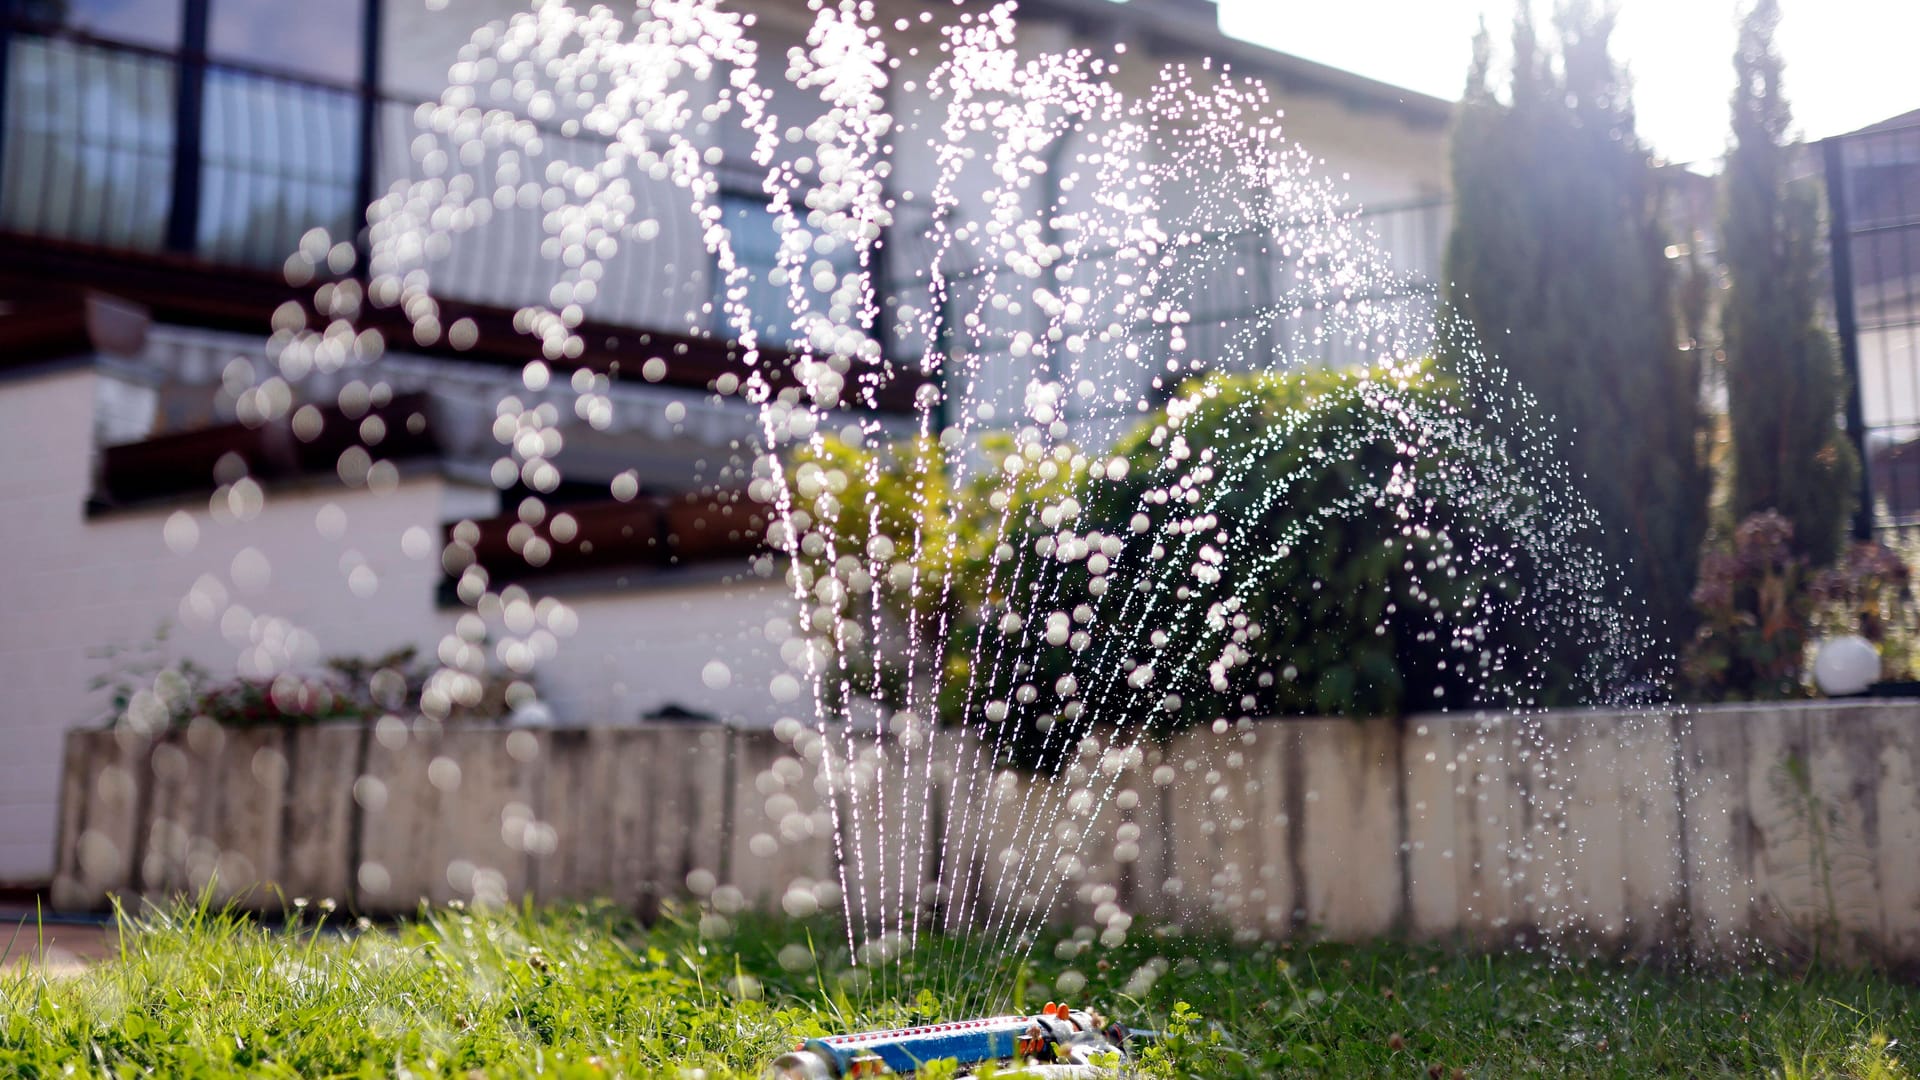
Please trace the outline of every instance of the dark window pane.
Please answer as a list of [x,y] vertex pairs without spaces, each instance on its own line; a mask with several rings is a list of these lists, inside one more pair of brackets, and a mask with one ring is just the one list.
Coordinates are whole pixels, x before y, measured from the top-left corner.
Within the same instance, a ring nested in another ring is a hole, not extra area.
[[341,84],[356,84],[360,77],[364,0],[211,0],[208,53],[214,58],[279,71],[286,71]]
[[310,227],[325,227],[336,240],[352,239],[356,217],[353,204],[358,142],[356,133],[358,97],[348,92],[216,68],[208,72],[205,93],[198,249],[206,257],[220,262],[278,268]]
[[96,36],[165,48],[178,47],[181,32],[183,0],[26,0],[18,10],[27,20],[61,25]]
[[124,248],[158,250],[164,237],[172,175],[175,74],[171,61],[69,41],[24,35],[14,38],[7,77],[5,161],[0,171],[0,228]]

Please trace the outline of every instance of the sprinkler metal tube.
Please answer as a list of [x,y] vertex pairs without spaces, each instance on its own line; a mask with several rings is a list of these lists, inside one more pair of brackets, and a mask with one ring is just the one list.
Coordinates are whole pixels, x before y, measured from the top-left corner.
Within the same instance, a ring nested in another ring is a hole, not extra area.
[[1117,1024],[1107,1024],[1097,1014],[1050,1002],[1038,1016],[1009,1015],[873,1032],[810,1039],[775,1060],[766,1073],[768,1080],[840,1080],[844,1078],[914,1074],[931,1061],[954,1060],[965,1070],[984,1063],[1031,1062],[1055,1079],[1112,1076],[1115,1065],[1126,1061],[1126,1045],[1136,1034]]

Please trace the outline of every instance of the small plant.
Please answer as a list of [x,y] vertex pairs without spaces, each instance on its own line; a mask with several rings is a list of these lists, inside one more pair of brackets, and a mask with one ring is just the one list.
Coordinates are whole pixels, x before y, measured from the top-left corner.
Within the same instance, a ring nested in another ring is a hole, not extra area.
[[108,711],[100,720],[110,726],[125,721],[131,709],[139,714],[139,719],[161,726],[184,721],[185,716],[177,716],[207,679],[205,670],[191,661],[170,662],[167,647],[172,625],[163,619],[148,638],[135,644],[117,642],[88,651],[89,658],[100,662],[103,670],[88,682],[89,691],[108,691]]
[[1798,1061],[1788,1060],[1782,1068],[1782,1080],[1909,1080],[1913,1075],[1894,1054],[1898,1043],[1881,1032],[1874,1032],[1865,1039],[1857,1042],[1835,1057],[1826,1057],[1804,1052]]
[[1883,674],[1889,678],[1912,678],[1920,639],[1920,605],[1916,605],[1911,586],[1910,560],[1905,553],[1875,541],[1864,541],[1850,546],[1837,566],[1818,575],[1813,582],[1816,627],[1823,636],[1858,634],[1873,643],[1881,655]]
[[1685,673],[1696,694],[1711,700],[1764,700],[1805,696],[1803,677],[1816,599],[1805,560],[1792,549],[1793,524],[1773,510],[1750,516],[1738,525],[1729,545],[1709,547],[1702,556],[1698,583],[1692,595],[1701,623],[1685,655]]
[[1824,949],[1839,930],[1839,907],[1834,884],[1833,846],[1836,832],[1844,825],[1841,816],[1814,788],[1809,764],[1803,756],[1790,753],[1776,769],[1773,778],[1776,797],[1786,804],[1795,823],[1805,836],[1808,856],[1806,869],[1814,889],[1816,910],[1802,921],[1808,941],[1810,965],[1818,966]]
[[[326,721],[370,721],[388,713],[408,715],[422,711],[422,696],[437,673],[434,665],[421,661],[411,645],[376,657],[344,656],[331,658],[315,673],[282,673],[271,678],[214,679],[206,669],[189,660],[168,662],[164,648],[168,629],[163,625],[150,641],[137,646],[114,645],[94,652],[111,665],[90,683],[90,689],[111,691],[106,725],[127,724],[147,733],[185,725],[197,719],[228,727]],[[510,714],[518,694],[532,694],[526,681],[491,672],[477,678],[470,704],[456,701],[446,718],[454,721],[495,720]]]
[[1876,889],[1869,853],[1840,805],[1816,784],[1812,762],[1802,753],[1788,753],[1769,774],[1774,801],[1785,809],[1788,821],[1773,827],[1776,842],[1792,845],[1805,844],[1805,863],[1798,866],[1784,862],[1776,868],[1775,886],[1804,882],[1804,899],[1798,899],[1791,890],[1772,897],[1799,940],[1809,971],[1845,949],[1843,913],[1860,914],[1855,906],[1857,898]]
[[1187,1001],[1176,1001],[1160,1037],[1142,1048],[1139,1054],[1139,1071],[1141,1075],[1169,1079],[1181,1075],[1178,1066],[1193,1039],[1199,1017]]
[[928,1062],[920,1069],[916,1075],[920,1080],[955,1080],[960,1074],[960,1067],[958,1061],[954,1059],[948,1058]]

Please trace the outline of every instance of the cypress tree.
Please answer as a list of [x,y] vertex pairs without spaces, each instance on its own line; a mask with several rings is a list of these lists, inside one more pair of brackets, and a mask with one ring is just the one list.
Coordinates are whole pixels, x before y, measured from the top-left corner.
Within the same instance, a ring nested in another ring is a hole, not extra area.
[[1731,505],[1736,520],[1771,508],[1792,522],[1795,549],[1817,567],[1835,562],[1854,499],[1857,459],[1838,422],[1844,383],[1834,346],[1820,316],[1820,193],[1817,178],[1790,179],[1793,149],[1787,142],[1792,113],[1782,91],[1782,63],[1772,43],[1779,18],[1778,0],[1758,0],[1742,20],[1734,64],[1738,78],[1732,102],[1733,143],[1724,177],[1723,256],[1730,282],[1722,317],[1728,414],[1733,455]]
[[[1511,77],[1504,101],[1493,87],[1491,49],[1482,26],[1450,151],[1456,212],[1447,251],[1447,299],[1473,327],[1484,350],[1538,401],[1578,488],[1599,517],[1602,533],[1593,540],[1673,640],[1684,638],[1691,620],[1690,597],[1710,486],[1701,443],[1700,372],[1678,344],[1673,284],[1660,217],[1661,190],[1648,153],[1636,134],[1629,86],[1607,50],[1613,15],[1576,2],[1558,12],[1558,55],[1541,44],[1524,1],[1515,22]],[[1450,363],[1478,362],[1456,349]]]

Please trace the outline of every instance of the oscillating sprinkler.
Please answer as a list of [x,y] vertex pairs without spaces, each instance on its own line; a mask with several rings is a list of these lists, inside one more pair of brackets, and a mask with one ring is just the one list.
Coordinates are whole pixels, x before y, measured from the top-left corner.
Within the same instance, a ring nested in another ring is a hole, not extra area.
[[1129,1045],[1152,1034],[1132,1031],[1089,1011],[1049,1002],[1038,1016],[1012,1015],[810,1039],[775,1060],[766,1073],[768,1080],[838,1080],[855,1077],[913,1075],[932,1061],[957,1061],[963,1073],[985,1063],[1019,1068],[1019,1074],[1058,1080],[1105,1078],[1117,1075],[1129,1059]]

